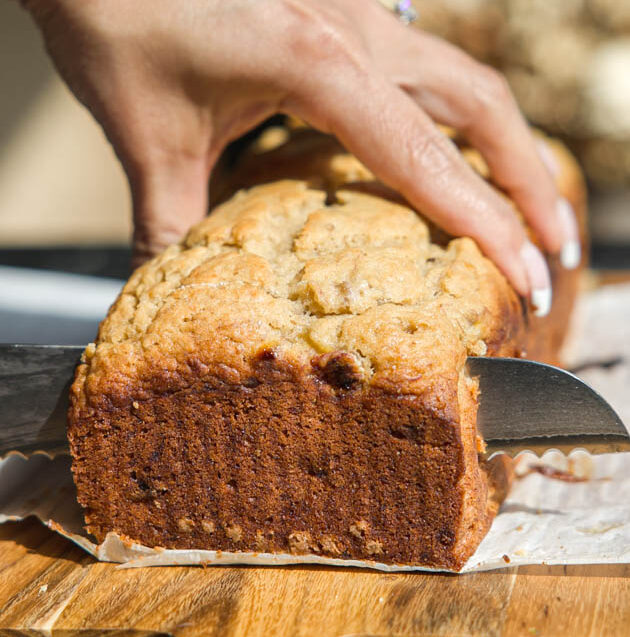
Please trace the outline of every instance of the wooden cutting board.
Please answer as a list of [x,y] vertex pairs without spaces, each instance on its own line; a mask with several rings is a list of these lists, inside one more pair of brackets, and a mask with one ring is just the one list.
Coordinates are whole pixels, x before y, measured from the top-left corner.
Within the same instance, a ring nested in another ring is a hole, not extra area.
[[630,635],[630,565],[553,567],[533,566],[477,574],[457,575],[409,573],[391,574],[360,570],[306,566],[282,568],[227,567],[158,567],[123,570],[111,564],[98,563],[73,544],[50,531],[37,520],[0,525],[0,635],[16,634],[89,635],[147,635],[288,636],[299,635],[319,637],[350,635],[478,635],[486,637],[503,635],[622,636]]

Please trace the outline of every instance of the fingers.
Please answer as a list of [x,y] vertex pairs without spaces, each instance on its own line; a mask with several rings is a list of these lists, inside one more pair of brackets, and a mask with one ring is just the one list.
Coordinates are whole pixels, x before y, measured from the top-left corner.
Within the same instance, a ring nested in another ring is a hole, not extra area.
[[[563,265],[568,268],[576,267],[580,260],[580,247],[577,224],[569,203],[559,197],[549,168],[550,152],[541,140],[537,145],[504,79],[499,73],[477,62],[455,47],[439,39],[414,29],[405,28],[387,15],[378,15],[382,37],[374,42],[374,58],[382,72],[405,89],[433,120],[458,128],[482,154],[488,163],[494,181],[508,193],[549,252],[560,253]],[[366,21],[376,22],[368,15]]]
[[538,302],[540,312],[547,311],[551,293],[545,260],[535,246],[527,242],[524,230],[511,205],[473,172],[450,141],[440,134],[430,119],[407,94],[379,74],[352,64],[347,64],[341,69],[324,73],[313,70],[310,86],[313,93],[303,95],[292,104],[297,114],[316,126],[333,133],[384,182],[401,192],[410,202],[439,225],[454,235],[466,235],[474,238],[488,257],[498,265],[520,294]]
[[207,212],[207,184],[209,171],[203,158],[170,157],[161,161],[146,161],[129,166],[129,162],[124,162],[128,175],[132,193],[134,225],[133,244],[133,267],[138,266],[184,236],[190,227],[204,218]]
[[[492,70],[475,63],[468,75],[471,97],[461,94],[462,83],[454,83],[448,87],[442,85],[442,92],[461,93],[452,99],[462,108],[450,123],[460,122],[459,128],[474,146],[480,150],[489,165],[493,180],[509,194],[548,252],[565,254],[576,247],[577,226],[569,204],[558,195],[551,173],[545,165],[531,132],[519,110],[504,78]],[[437,117],[438,112],[429,114]],[[569,225],[573,219],[573,228]]]

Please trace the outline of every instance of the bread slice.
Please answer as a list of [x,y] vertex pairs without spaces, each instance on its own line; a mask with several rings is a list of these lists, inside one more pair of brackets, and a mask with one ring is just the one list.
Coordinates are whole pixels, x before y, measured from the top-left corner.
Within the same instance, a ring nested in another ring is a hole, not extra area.
[[[68,431],[79,500],[85,511],[86,528],[101,541],[110,530],[149,546],[305,554],[459,570],[474,551],[488,529],[506,490],[506,470],[500,462],[491,467],[483,457],[484,445],[476,430],[477,384],[464,370],[467,355],[519,356],[535,346],[545,322],[532,318],[499,271],[467,237],[436,244],[426,221],[400,201],[328,181],[321,163],[318,189],[303,180],[278,180],[237,192],[176,244],[135,271],[101,326],[96,343],[87,347],[72,388]],[[537,355],[555,358],[555,341],[543,338]],[[566,303],[555,316],[568,314]]]

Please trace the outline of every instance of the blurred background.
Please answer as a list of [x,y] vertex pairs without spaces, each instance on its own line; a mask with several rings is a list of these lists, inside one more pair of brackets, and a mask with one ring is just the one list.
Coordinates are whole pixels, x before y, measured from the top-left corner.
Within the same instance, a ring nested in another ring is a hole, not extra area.
[[[55,73],[32,21],[15,1],[0,3],[0,342],[85,343],[94,337],[97,325],[129,272],[130,201],[125,178],[107,141],[86,110],[78,104]],[[592,265],[597,269],[630,269],[630,0],[413,0],[419,15],[417,26],[440,35],[504,72],[530,122],[565,141],[578,157],[588,177],[591,202]]]

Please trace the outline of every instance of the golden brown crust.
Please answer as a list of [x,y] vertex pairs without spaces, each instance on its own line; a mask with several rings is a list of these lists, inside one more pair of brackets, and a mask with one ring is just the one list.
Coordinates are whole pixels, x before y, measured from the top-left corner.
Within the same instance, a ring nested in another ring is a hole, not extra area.
[[403,393],[422,392],[427,376],[458,372],[466,356],[513,351],[523,327],[519,303],[504,278],[469,238],[454,239],[444,248],[430,242],[426,224],[411,210],[401,205],[363,193],[339,190],[336,203],[325,204],[323,192],[307,188],[304,182],[284,181],[256,187],[237,195],[191,231],[185,240],[136,270],[100,327],[97,345],[86,352],[88,394],[98,394],[101,376],[107,382],[124,374],[124,384],[140,379],[159,361],[173,369],[193,350],[203,364],[222,363],[244,374],[260,346],[273,347],[282,358],[304,368],[315,355],[338,351],[352,352],[362,368],[365,382],[393,384]]
[[[101,326],[96,344],[87,348],[72,388],[68,431],[79,498],[85,509],[88,528],[100,540],[110,529],[147,544],[227,550],[299,552],[456,569],[461,567],[487,531],[505,490],[506,474],[480,462],[476,426],[477,384],[464,373],[467,355],[521,355],[537,329],[505,279],[469,238],[454,239],[441,246],[431,240],[432,229],[394,194],[375,183],[367,171],[327,137],[299,130],[302,147],[272,150],[254,177],[256,162],[234,178],[265,181],[265,170],[275,177],[278,171],[308,179],[270,183],[235,194],[177,244],[135,271]],[[545,343],[545,357],[556,343]]]

